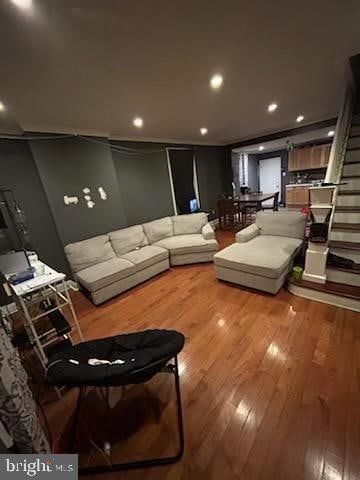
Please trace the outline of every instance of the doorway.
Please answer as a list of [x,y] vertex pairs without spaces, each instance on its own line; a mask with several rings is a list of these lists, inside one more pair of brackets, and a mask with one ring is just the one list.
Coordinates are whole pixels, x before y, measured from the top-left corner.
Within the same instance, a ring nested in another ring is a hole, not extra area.
[[[268,193],[279,192],[279,202],[281,199],[281,157],[274,157],[272,158],[263,159],[259,161],[259,178],[260,190],[264,193]],[[273,199],[263,202],[263,205],[272,205]]]

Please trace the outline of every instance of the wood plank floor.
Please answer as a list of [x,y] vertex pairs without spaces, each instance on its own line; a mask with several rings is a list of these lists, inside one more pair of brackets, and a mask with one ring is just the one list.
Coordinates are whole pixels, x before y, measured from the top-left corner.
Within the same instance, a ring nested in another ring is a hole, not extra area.
[[[185,455],[176,465],[145,470],[107,474],[102,477],[151,480],[270,479],[354,480],[360,477],[360,314],[293,296],[283,288],[275,297],[216,281],[212,263],[175,268],[96,308],[80,293],[73,295],[85,338],[90,339],[150,328],[174,328],[184,333],[187,342],[180,356],[181,383],[185,426]],[[147,385],[131,387],[113,393],[112,401],[120,400],[112,409],[105,410],[104,401],[95,390],[89,393],[82,411],[77,439],[81,462],[92,464],[105,461],[102,457],[87,440],[90,433],[94,442],[101,445],[106,437],[113,444],[113,460],[117,461],[169,454],[176,449],[173,382],[164,375],[159,375]],[[75,392],[70,390],[61,400],[49,403],[46,409],[57,445],[67,436],[63,433],[70,424]],[[233,242],[233,233],[219,233],[221,246]]]

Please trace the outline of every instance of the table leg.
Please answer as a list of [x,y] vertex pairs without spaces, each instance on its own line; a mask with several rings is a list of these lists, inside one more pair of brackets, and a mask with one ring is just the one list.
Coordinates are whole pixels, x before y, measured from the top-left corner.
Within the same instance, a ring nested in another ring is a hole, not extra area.
[[65,281],[66,280],[62,280],[63,288],[65,292],[66,297],[68,301],[69,307],[71,311],[76,327],[80,337],[81,341],[84,341],[84,338],[82,334],[74,308],[72,302],[70,295],[68,291],[68,287]]
[[18,298],[20,307],[23,314],[25,318],[26,323],[30,329],[33,339],[35,342],[38,352],[38,356],[41,361],[44,368],[45,370],[47,362],[47,357],[42,346],[36,330],[33,324],[31,317],[27,308],[26,304],[21,296],[19,297]]

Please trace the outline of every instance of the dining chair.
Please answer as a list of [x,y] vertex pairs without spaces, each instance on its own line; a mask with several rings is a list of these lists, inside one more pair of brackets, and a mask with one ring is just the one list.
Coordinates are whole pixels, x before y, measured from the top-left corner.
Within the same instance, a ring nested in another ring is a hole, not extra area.
[[262,208],[263,211],[266,210],[278,211],[279,209],[279,192],[276,192],[274,196],[274,200],[272,205],[263,205]]
[[[255,216],[257,211],[261,210],[261,205],[257,202],[253,202],[255,203],[248,203],[243,205],[241,209],[242,216],[245,221],[243,222],[246,226],[247,222],[247,218],[251,221],[248,223],[252,223],[253,219],[253,216]],[[251,191],[250,195],[260,195],[264,192],[260,191]]]
[[241,213],[239,208],[237,204],[231,199],[220,199],[218,202],[219,221],[219,225],[221,230],[225,229],[227,226],[234,230],[236,224],[240,222],[240,217]]

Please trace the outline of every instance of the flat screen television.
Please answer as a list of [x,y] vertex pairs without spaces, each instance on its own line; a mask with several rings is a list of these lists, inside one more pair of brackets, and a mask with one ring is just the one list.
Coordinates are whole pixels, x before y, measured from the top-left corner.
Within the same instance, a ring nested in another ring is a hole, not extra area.
[[190,203],[190,212],[193,213],[198,212],[199,210],[199,208],[198,203],[196,198],[192,199],[191,199],[189,203]]

